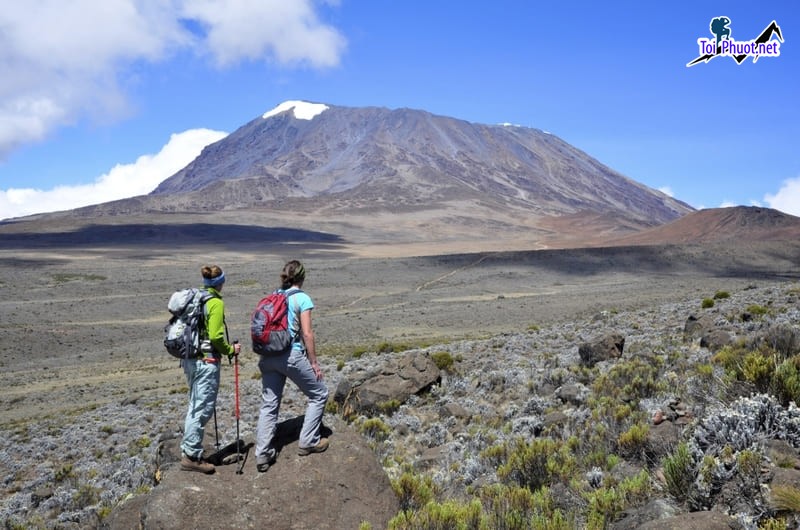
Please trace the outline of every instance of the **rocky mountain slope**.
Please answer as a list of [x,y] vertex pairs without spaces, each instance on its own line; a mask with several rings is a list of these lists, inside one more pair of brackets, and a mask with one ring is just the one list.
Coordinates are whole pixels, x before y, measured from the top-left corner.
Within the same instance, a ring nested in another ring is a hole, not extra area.
[[222,140],[206,148],[196,160],[157,187],[152,196],[191,194],[195,200],[211,202],[222,199],[240,206],[250,206],[272,200],[297,197],[336,198],[348,206],[374,207],[374,203],[395,207],[428,208],[453,201],[473,201],[499,208],[515,208],[533,214],[570,214],[579,211],[612,212],[650,226],[675,219],[691,210],[688,206],[626,178],[553,135],[536,129],[507,125],[482,125],[410,109],[360,108],[316,105],[316,113],[301,114],[310,104],[298,102],[252,120]]

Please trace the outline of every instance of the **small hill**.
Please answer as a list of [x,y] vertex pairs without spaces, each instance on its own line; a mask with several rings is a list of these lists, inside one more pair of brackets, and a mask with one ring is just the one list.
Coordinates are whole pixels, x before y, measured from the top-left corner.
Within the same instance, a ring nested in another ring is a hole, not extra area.
[[768,241],[800,240],[800,218],[773,209],[760,207],[737,206],[733,207],[706,209],[694,212],[672,222],[634,234],[609,240],[607,244],[618,245],[650,245],[657,244],[752,243]]

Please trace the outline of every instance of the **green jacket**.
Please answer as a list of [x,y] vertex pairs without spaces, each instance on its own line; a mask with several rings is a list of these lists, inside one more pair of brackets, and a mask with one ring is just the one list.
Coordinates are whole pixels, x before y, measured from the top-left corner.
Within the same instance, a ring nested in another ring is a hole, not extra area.
[[206,330],[207,336],[216,352],[220,354],[231,355],[234,353],[234,347],[226,341],[226,328],[224,314],[224,303],[222,299],[222,295],[214,287],[206,287],[205,289],[214,296],[208,300],[205,305]]

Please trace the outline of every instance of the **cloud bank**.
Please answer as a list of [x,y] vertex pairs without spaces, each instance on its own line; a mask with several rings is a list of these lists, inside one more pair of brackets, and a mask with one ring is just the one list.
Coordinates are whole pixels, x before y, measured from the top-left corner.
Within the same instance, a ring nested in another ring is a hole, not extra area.
[[116,165],[107,173],[97,178],[93,183],[73,186],[60,186],[49,190],[27,189],[16,189],[0,190],[0,218],[18,217],[38,213],[65,210],[146,194],[150,192],[165,179],[183,168],[198,156],[204,147],[225,137],[227,133],[205,129],[195,129],[171,135],[169,142],[155,155],[142,155],[133,163]]
[[144,2],[137,0],[34,0],[22,2],[7,2],[0,11],[0,160],[19,146],[44,139],[52,131],[87,117],[107,119],[122,116],[128,111],[126,98],[119,79],[138,64],[167,61],[177,53],[188,52],[208,58],[216,67],[223,68],[248,60],[259,60],[286,65],[306,64],[315,68],[336,67],[347,43],[337,30],[320,22],[315,9],[318,3],[311,0],[159,0]]
[[781,187],[775,195],[767,194],[764,198],[765,203],[773,208],[795,216],[800,216],[800,176],[792,179],[788,179],[783,182]]

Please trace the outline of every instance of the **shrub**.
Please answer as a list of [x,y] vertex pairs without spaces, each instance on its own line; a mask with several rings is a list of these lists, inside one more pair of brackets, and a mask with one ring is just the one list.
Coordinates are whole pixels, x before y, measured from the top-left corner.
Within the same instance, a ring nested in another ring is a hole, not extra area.
[[465,504],[454,501],[449,501],[442,503],[431,502],[427,504],[420,510],[416,512],[404,512],[396,516],[389,523],[389,530],[464,530],[481,528],[481,506],[479,501],[473,500],[472,502]]
[[392,481],[391,484],[393,490],[398,499],[402,511],[412,511],[417,510],[433,500],[436,490],[431,478],[418,476],[407,472],[401,475],[398,479]]
[[381,441],[387,439],[391,432],[391,427],[385,423],[379,418],[368,418],[362,422],[359,428],[360,432],[366,436]]
[[618,443],[622,454],[631,456],[639,454],[644,450],[647,440],[647,436],[649,432],[649,424],[637,423],[621,434],[618,439]]
[[701,307],[704,308],[710,308],[714,306],[715,304],[714,299],[710,298],[705,298],[702,300]]
[[795,513],[800,512],[800,488],[790,485],[776,485],[771,488],[770,498],[772,506],[778,510],[785,510],[795,512]]
[[452,356],[449,352],[436,352],[431,354],[431,358],[436,366],[441,370],[449,370],[452,366],[454,364],[454,360]]
[[761,316],[765,315],[769,310],[765,307],[757,304],[753,304],[746,307],[746,311],[752,315],[757,316]]
[[497,472],[498,477],[506,484],[514,484],[535,490],[543,486],[548,486],[553,480],[567,480],[575,474],[577,467],[577,461],[564,444],[555,440],[547,438],[538,438],[528,443],[523,439],[519,438],[512,442],[514,446],[507,450],[507,461],[498,467]]
[[782,362],[775,370],[771,383],[771,391],[781,403],[784,406],[788,406],[790,400],[800,404],[800,356],[795,356]]
[[730,297],[730,293],[726,291],[717,291],[714,295],[713,299],[726,299]]
[[663,466],[667,492],[680,502],[688,500],[688,493],[694,480],[694,463],[689,451],[688,446],[685,442],[681,442],[671,456],[666,457],[663,461]]

